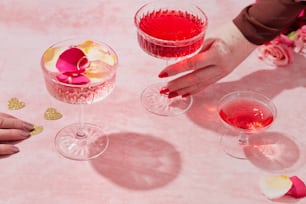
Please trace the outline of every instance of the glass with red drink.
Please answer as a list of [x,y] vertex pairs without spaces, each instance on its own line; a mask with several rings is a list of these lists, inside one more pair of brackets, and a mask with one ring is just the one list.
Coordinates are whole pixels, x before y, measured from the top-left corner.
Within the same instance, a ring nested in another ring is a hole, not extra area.
[[[166,0],[162,1],[155,1],[144,5],[135,14],[134,20],[137,30],[137,37],[140,47],[148,54],[154,57],[166,60],[167,65],[169,61],[176,61],[193,55],[197,53],[201,50],[203,44],[208,21],[206,14],[201,8],[188,2],[181,2],[170,0]],[[171,115],[175,115],[183,113],[190,108],[192,101],[192,96],[181,98],[178,97],[169,99],[167,94],[159,93],[165,84],[163,83],[158,83],[147,87],[143,92],[141,97],[142,103],[147,110],[153,113],[166,116]]]
[[237,158],[244,159],[245,157],[244,149],[248,144],[248,140],[254,133],[258,133],[268,128],[274,121],[276,117],[276,108],[270,99],[263,95],[256,92],[250,91],[237,91],[228,94],[222,97],[218,105],[218,115],[221,120],[225,125],[233,130],[237,133],[237,138],[235,135],[234,137],[225,135],[222,138],[221,143],[225,152],[230,155]]

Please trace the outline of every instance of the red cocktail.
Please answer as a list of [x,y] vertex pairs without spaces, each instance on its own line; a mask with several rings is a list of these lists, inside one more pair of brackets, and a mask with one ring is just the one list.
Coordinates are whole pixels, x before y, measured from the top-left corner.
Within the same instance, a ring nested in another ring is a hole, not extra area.
[[139,19],[138,26],[139,26],[138,39],[140,45],[143,50],[149,54],[159,58],[178,58],[190,55],[196,53],[201,47],[203,43],[204,39],[204,34],[203,30],[205,30],[206,24],[201,18],[187,11],[171,10],[164,9],[166,10],[151,11],[153,12],[145,14]]
[[[161,58],[170,61],[178,60],[184,58],[189,57],[197,53],[201,50],[203,44],[208,21],[206,14],[199,7],[187,2],[179,2],[171,0],[164,0],[162,1],[157,1],[146,4],[137,11],[135,15],[134,20],[137,30],[137,36],[140,47],[148,54],[157,58]],[[167,116],[181,114],[190,108],[192,103],[192,97],[179,98],[179,97],[169,99],[166,94],[160,94],[160,91],[164,85],[163,83],[151,85],[144,90],[141,97],[142,103],[147,110],[155,114]]]
[[257,133],[264,130],[272,124],[275,119],[276,115],[276,109],[274,105],[270,99],[258,93],[250,91],[236,91],[238,92],[233,92],[226,95],[221,99],[218,105],[218,113],[220,118],[223,123],[237,132],[239,133],[238,138],[234,138],[229,136],[223,136],[222,140],[222,144],[224,148],[225,152],[232,156],[239,158],[244,158],[245,156],[243,150],[244,146],[248,145],[248,137],[252,135],[253,133]]
[[224,121],[231,126],[249,131],[257,131],[262,129],[268,126],[273,122],[274,118],[271,108],[270,110],[266,105],[261,102],[248,99],[241,99],[236,101],[231,101],[226,104],[220,109],[219,114]]

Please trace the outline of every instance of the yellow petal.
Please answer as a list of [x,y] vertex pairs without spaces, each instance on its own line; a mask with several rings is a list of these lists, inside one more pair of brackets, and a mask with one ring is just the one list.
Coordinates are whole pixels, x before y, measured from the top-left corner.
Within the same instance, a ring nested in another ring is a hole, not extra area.
[[260,181],[260,188],[262,192],[267,198],[271,199],[275,199],[279,198],[283,196],[289,191],[292,186],[292,182],[288,176],[284,175],[278,175],[274,176],[270,176],[265,178]]
[[104,77],[111,77],[114,71],[114,68],[112,67],[100,60],[94,60],[96,61],[91,61],[90,66],[86,69],[85,74],[86,76],[92,80],[95,78],[99,81],[100,80]]
[[101,78],[106,74],[100,66],[91,65],[88,69],[86,69],[85,75],[89,78]]
[[47,63],[53,59],[55,54],[55,48],[48,48],[45,52],[43,56],[43,62],[46,63]]
[[95,46],[95,42],[91,40],[87,40],[85,41],[79,45],[79,49],[80,48],[84,51],[86,55],[90,52],[88,51]]

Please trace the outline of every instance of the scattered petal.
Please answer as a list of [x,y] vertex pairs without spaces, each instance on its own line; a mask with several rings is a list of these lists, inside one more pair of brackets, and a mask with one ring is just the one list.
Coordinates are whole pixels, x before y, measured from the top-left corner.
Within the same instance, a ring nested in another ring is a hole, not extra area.
[[8,109],[11,110],[17,110],[22,108],[25,107],[25,102],[21,101],[17,98],[14,97],[14,98],[9,99],[8,104]]
[[292,186],[292,182],[288,176],[282,175],[278,175],[276,176],[270,176],[265,178],[261,180],[260,184],[260,188],[262,192],[267,198],[272,199],[276,199],[281,197],[285,195],[289,190]]
[[44,114],[44,118],[47,120],[57,120],[61,118],[62,118],[63,115],[54,108],[51,107],[47,109]]
[[291,178],[290,176],[290,181],[291,180],[293,184],[291,188],[287,193],[287,195],[289,195],[295,198],[301,198],[306,196],[306,188],[305,184],[300,178],[296,176],[292,176]]

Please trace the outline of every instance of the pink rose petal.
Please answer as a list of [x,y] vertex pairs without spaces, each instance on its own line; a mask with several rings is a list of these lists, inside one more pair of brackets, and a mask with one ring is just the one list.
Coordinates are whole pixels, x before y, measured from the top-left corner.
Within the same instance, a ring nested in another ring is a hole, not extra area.
[[295,41],[295,46],[294,51],[305,56],[306,58],[306,25],[303,26],[299,29],[296,31],[295,39],[294,43]]
[[301,198],[306,196],[306,188],[305,184],[300,178],[296,176],[292,176],[291,178],[290,176],[290,181],[291,180],[293,184],[291,188],[286,195],[293,196],[291,197],[297,198]]
[[80,85],[86,84],[90,82],[90,81],[87,77],[83,75],[79,75],[75,76],[64,74],[59,74],[56,76],[58,81],[69,84]]
[[293,41],[288,38],[287,36],[281,35],[280,35],[273,40],[261,46],[260,46],[258,50],[260,54],[259,59],[264,61],[270,64],[273,64],[277,66],[285,66],[292,63],[293,61]]
[[65,73],[81,73],[85,71],[85,67],[88,62],[87,57],[86,59],[85,55],[82,50],[79,49],[74,47],[66,50],[60,55],[57,61],[56,66],[60,72]]

